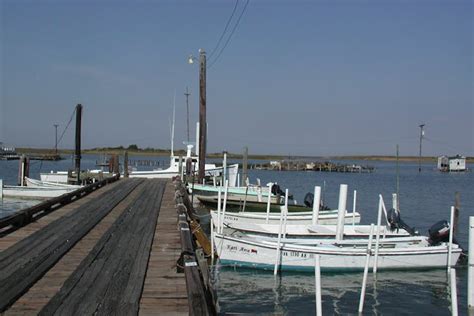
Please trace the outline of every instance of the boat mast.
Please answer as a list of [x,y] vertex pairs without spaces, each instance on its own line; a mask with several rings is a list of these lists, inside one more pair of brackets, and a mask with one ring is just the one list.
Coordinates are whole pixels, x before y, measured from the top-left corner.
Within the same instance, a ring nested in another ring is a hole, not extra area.
[[173,116],[172,121],[171,138],[171,156],[174,156],[174,139],[175,121],[175,107],[176,91],[174,92],[173,105]]

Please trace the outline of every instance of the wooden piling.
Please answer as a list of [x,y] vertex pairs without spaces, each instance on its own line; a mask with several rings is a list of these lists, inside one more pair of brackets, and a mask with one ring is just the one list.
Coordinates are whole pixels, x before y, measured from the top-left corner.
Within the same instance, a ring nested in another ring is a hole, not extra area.
[[79,104],[76,107],[76,117],[75,138],[75,169],[77,178],[76,180],[76,184],[81,184],[80,178],[80,174],[81,148],[81,128],[82,110],[82,106],[83,105]]

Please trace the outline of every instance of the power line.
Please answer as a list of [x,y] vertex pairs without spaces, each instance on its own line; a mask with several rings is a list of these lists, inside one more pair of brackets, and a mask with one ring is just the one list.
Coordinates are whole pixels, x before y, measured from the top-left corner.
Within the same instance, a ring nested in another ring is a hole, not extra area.
[[76,108],[74,108],[73,112],[69,120],[58,141],[57,140],[57,144],[56,147],[60,143],[67,129],[72,121],[73,118],[76,111]]
[[209,55],[208,58],[210,59],[213,55],[220,44],[224,36],[231,21],[236,11],[239,0],[236,0],[236,2],[231,15],[230,16],[222,33],[216,45]]
[[245,5],[236,23],[223,47],[222,47],[214,61],[207,67],[210,68],[215,64],[230,41],[245,11],[250,0],[247,0]]

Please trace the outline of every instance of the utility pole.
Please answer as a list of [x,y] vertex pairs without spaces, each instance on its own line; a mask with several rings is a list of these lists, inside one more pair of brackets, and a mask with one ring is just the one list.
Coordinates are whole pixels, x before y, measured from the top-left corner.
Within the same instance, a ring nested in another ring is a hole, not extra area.
[[58,144],[57,137],[57,129],[59,125],[57,124],[53,124],[53,125],[55,128],[55,155],[57,156],[58,153],[57,148],[57,142]]
[[198,180],[201,184],[205,176],[205,166],[207,126],[206,119],[206,54],[204,50],[200,49],[199,51],[200,55],[199,59],[200,63],[199,80],[200,78],[199,84],[200,88],[199,93],[200,104],[199,121],[200,122],[199,129],[199,163]]
[[188,100],[190,95],[190,93],[188,93],[188,87],[186,87],[186,92],[184,94],[186,97],[187,116],[187,141],[189,145],[190,139],[189,122],[189,104]]
[[425,124],[421,124],[419,125],[420,129],[420,134],[419,151],[419,172],[421,172],[421,163],[422,147],[422,141],[424,134],[424,132],[423,127],[424,129]]

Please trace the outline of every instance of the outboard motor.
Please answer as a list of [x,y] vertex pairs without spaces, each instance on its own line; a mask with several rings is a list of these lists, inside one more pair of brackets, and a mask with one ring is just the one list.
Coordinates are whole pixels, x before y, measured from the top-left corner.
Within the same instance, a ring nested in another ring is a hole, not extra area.
[[272,189],[271,187],[271,192],[276,195],[279,195],[284,196],[285,194],[285,192],[281,190],[280,186],[277,184],[273,184]]
[[418,235],[418,232],[413,228],[408,225],[401,219],[400,214],[399,212],[392,208],[388,211],[387,215],[387,219],[390,225],[390,230],[392,231],[397,230],[397,232],[400,228],[405,230],[412,236]]
[[314,194],[310,192],[309,192],[305,195],[304,199],[304,203],[307,207],[311,208],[313,207],[314,199]]
[[428,232],[429,232],[429,241],[431,245],[436,245],[442,242],[447,242],[449,241],[449,237],[450,225],[446,220],[442,220],[431,226],[431,227]]

